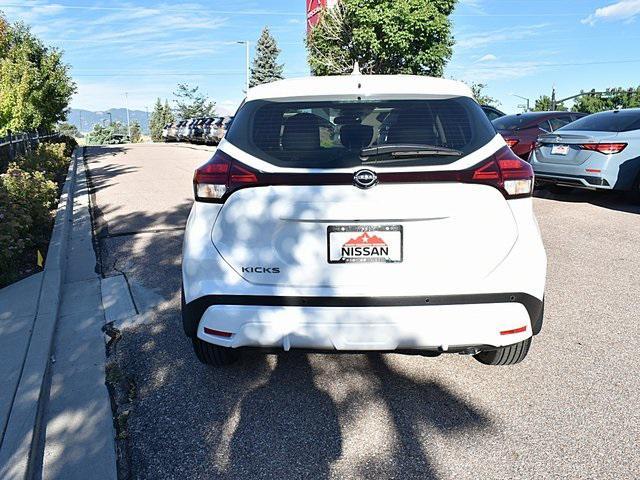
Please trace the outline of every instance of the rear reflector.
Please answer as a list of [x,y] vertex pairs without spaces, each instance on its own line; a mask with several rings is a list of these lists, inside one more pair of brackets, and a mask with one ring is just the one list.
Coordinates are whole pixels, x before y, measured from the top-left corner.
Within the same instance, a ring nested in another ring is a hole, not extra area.
[[591,173],[601,173],[601,170],[599,169],[585,169],[586,172]]
[[596,151],[607,155],[612,154],[616,154],[622,152],[626,147],[628,143],[591,143],[579,145],[582,150]]
[[220,331],[212,329],[205,327],[204,330],[205,334],[212,335],[225,338],[231,338],[233,334],[228,332]]
[[526,332],[527,328],[527,326],[523,326],[515,329],[502,331],[501,330],[500,335],[508,335]]

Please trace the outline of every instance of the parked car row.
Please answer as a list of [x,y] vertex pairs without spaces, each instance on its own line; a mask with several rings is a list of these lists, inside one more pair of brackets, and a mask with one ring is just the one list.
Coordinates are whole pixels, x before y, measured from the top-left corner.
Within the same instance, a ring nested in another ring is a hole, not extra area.
[[570,187],[605,190],[626,191],[632,199],[640,202],[640,107],[602,112],[590,115],[574,112],[534,112],[500,117],[492,122],[497,131],[501,133],[507,143],[518,156],[530,162],[536,175],[536,182],[539,186]]
[[165,126],[162,133],[162,137],[165,142],[183,142],[212,145],[217,145],[224,137],[234,117],[225,116],[223,117],[207,117],[187,119],[172,123]]

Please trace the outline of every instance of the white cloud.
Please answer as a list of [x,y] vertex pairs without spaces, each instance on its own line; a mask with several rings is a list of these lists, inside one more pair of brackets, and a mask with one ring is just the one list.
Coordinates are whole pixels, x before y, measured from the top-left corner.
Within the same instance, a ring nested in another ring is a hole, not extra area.
[[640,14],[640,0],[623,0],[601,8],[596,9],[594,13],[585,18],[581,22],[592,26],[599,20],[613,21],[624,20],[631,20]]
[[527,26],[513,26],[491,31],[474,34],[466,35],[456,42],[455,48],[460,49],[469,49],[485,47],[488,45],[497,43],[523,39],[542,34],[549,26],[549,24],[539,24]]
[[476,60],[476,63],[488,62],[492,62],[497,60],[498,59],[495,55],[491,54],[487,54],[481,57]]
[[481,65],[461,66],[452,66],[450,69],[456,78],[472,83],[480,83],[495,80],[510,80],[530,76],[538,72],[540,66],[545,65],[538,62],[504,62],[502,63],[492,63],[490,67]]

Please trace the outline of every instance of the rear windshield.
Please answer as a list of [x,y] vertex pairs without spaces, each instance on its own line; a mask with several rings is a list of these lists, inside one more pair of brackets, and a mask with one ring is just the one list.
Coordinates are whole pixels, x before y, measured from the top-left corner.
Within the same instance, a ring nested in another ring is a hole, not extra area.
[[624,111],[624,110],[613,112],[604,112],[598,113],[584,117],[558,130],[585,131],[612,132],[623,132],[640,129],[640,109]]
[[496,119],[492,121],[495,128],[499,130],[515,130],[528,127],[529,126],[535,124],[542,118],[547,115],[535,114],[520,114],[518,115],[507,115]]
[[[363,165],[361,154],[363,148],[387,145],[427,145],[457,150],[463,156],[487,144],[495,135],[495,130],[477,103],[470,98],[457,97],[448,99],[428,100],[287,102],[275,102],[260,100],[245,103],[238,112],[226,137],[228,141],[249,153],[277,166],[300,168],[344,168]],[[394,161],[394,166],[450,163],[456,161],[460,156],[430,155]]]

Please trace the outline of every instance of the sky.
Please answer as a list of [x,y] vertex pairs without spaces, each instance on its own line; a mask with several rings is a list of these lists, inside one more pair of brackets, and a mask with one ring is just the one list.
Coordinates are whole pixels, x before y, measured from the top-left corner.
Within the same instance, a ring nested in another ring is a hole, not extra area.
[[[224,109],[233,111],[242,100],[245,80],[245,46],[236,42],[257,40],[263,27],[269,26],[282,51],[280,59],[285,65],[285,77],[308,76],[304,38],[306,33],[305,0],[275,0],[264,2],[250,0],[185,2],[69,0],[0,0],[0,9],[10,21],[25,21],[46,44],[62,49],[78,89],[71,106],[95,111],[128,106],[133,109],[152,109],[156,98],[171,99],[177,83],[197,85]],[[451,18],[456,43],[453,56],[445,71],[445,77],[486,84],[486,93],[498,100],[501,108],[509,114],[520,110],[525,101],[514,95],[534,99],[556,87],[558,98],[568,97],[580,91],[618,86],[640,86],[640,0],[460,0]]]

